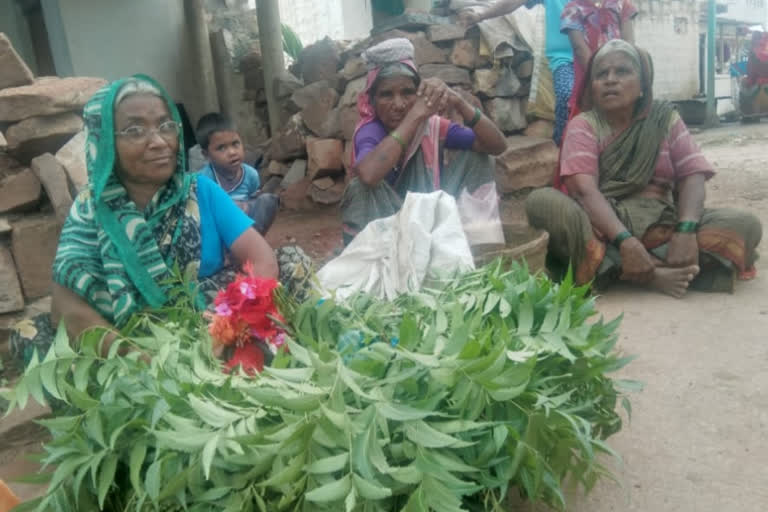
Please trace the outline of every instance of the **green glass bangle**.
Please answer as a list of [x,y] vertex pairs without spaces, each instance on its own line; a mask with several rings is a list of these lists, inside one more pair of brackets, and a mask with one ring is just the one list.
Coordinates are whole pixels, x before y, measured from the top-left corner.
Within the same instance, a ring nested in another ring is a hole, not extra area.
[[675,232],[680,233],[696,233],[698,230],[698,222],[694,221],[683,221],[677,223],[675,227]]
[[402,138],[397,132],[393,130],[390,134],[391,137],[398,142],[404,151],[407,150],[407,146],[405,142]]
[[613,239],[612,244],[614,247],[619,248],[622,243],[633,236],[629,231],[624,231],[620,233]]
[[478,107],[474,107],[474,116],[470,122],[466,123],[466,127],[473,128],[479,122],[482,117],[482,113]]

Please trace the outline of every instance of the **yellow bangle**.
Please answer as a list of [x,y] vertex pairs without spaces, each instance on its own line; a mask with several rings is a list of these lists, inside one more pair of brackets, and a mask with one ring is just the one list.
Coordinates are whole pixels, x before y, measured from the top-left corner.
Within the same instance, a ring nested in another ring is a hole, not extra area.
[[399,143],[403,150],[403,151],[407,150],[407,146],[405,142],[402,138],[397,132],[393,130],[394,131],[390,132],[390,136]]

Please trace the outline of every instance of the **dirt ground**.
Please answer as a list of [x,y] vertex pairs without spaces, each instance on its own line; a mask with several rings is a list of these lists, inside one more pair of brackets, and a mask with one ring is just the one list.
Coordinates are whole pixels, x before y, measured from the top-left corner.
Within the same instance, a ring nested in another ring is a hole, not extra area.
[[[600,311],[609,319],[624,313],[620,349],[638,358],[622,372],[622,376],[645,382],[645,390],[632,397],[633,418],[609,444],[623,456],[623,464],[616,467],[619,484],[604,480],[588,497],[577,491],[567,493],[570,512],[763,512],[768,510],[768,292],[768,256],[758,263],[759,274],[756,280],[738,284],[735,295],[690,293],[682,301],[635,289],[619,288],[610,290],[598,300]],[[729,125],[695,135],[719,173],[708,186],[708,207],[730,206],[751,210],[768,226],[768,122],[756,126]],[[274,246],[298,243],[319,262],[329,259],[341,244],[337,209],[329,209],[311,214],[282,213],[267,237]],[[30,471],[32,464],[19,465],[20,454],[34,448],[8,423],[0,426],[0,445],[7,445],[0,457],[0,477],[8,480]],[[28,497],[39,491],[37,486],[10,484],[20,494]]]
[[[680,300],[636,289],[618,288],[609,290],[598,302],[600,311],[609,319],[624,313],[620,349],[638,357],[622,372],[624,377],[643,381],[646,389],[632,397],[633,418],[609,444],[623,456],[623,463],[616,468],[619,484],[604,480],[588,497],[577,491],[568,492],[569,511],[579,512],[765,512],[768,508],[768,329],[768,256],[758,263],[759,275],[754,281],[738,283],[734,295],[692,293]],[[707,207],[728,206],[751,210],[768,226],[768,122],[755,125],[730,124],[696,134],[696,138],[719,174],[708,183]],[[310,219],[300,215],[283,216],[270,234],[270,241],[281,245],[292,237],[317,258],[327,257],[339,243],[337,212],[330,210]]]
[[[624,313],[620,349],[638,358],[622,371],[623,376],[645,382],[645,390],[632,397],[633,419],[608,443],[622,455],[625,463],[617,471],[621,486],[604,480],[589,497],[571,492],[569,510],[576,512],[760,512],[768,510],[768,326],[768,257],[758,262],[758,276],[754,281],[738,283],[734,295],[692,293],[680,300],[632,289],[609,290],[599,301],[599,310],[609,318]],[[757,125],[728,125],[695,135],[719,174],[709,182],[707,207],[728,206],[751,210],[768,226],[768,123]]]

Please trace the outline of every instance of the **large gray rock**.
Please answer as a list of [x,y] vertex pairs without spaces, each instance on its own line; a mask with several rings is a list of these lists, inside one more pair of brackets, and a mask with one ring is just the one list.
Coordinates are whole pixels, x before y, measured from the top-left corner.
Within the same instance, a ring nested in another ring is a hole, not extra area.
[[22,171],[8,176],[0,181],[0,213],[23,211],[27,211],[34,208],[38,203],[40,199],[42,188],[39,180],[30,169],[23,169]]
[[558,149],[552,139],[518,136],[507,138],[507,150],[501,155],[496,158],[495,178],[498,190],[502,193],[509,193],[524,189],[544,187],[551,184],[558,162]]
[[296,114],[290,119],[279,133],[272,137],[270,149],[272,159],[282,161],[286,161],[302,157],[306,155],[305,141],[306,137],[303,126],[303,122],[300,114]]
[[360,120],[360,116],[356,107],[345,107],[341,109],[340,115],[340,119],[342,135],[344,140],[349,141],[353,140],[355,129]]
[[407,31],[421,30],[431,25],[446,24],[451,23],[451,19],[422,12],[414,11],[412,12],[405,12],[404,14],[390,18],[375,27],[372,32],[378,33],[390,31],[395,29],[399,29]]
[[512,97],[517,96],[521,88],[521,82],[510,68],[503,68],[497,69],[494,68],[490,69],[477,69],[474,74],[474,80],[473,87],[476,93],[482,96],[490,98],[501,97]]
[[332,137],[337,135],[340,130],[338,112],[333,111],[339,97],[335,89],[331,88],[327,81],[323,80],[311,84],[294,92],[291,100],[300,108],[304,123],[310,131],[319,137]]
[[308,169],[308,177],[313,180],[327,176],[333,176],[339,174],[343,168],[343,164],[342,159],[344,150],[342,141],[337,139],[323,139],[311,137],[307,139]]
[[365,90],[367,81],[366,76],[350,81],[347,85],[344,93],[339,102],[340,106],[350,107],[356,105],[359,94]]
[[427,64],[439,64],[447,62],[448,50],[439,47],[435,45],[426,38],[423,33],[416,33],[409,38],[414,46],[414,61],[417,66],[421,66]]
[[350,81],[365,75],[367,74],[367,68],[365,63],[361,57],[355,57],[348,59],[344,66],[342,73],[345,80]]
[[485,109],[490,119],[505,133],[512,133],[521,131],[528,127],[522,102],[519,98],[495,98],[485,103]]
[[304,83],[288,71],[282,71],[275,79],[275,88],[277,97],[281,99],[289,97],[297,90],[304,87]]
[[[88,184],[85,149],[86,135],[83,130],[73,137],[55,154],[56,158],[64,168],[71,184],[75,191],[79,192],[85,189]],[[190,170],[196,171],[199,168],[192,168],[193,162],[190,158]],[[205,158],[200,154],[202,162],[205,162]],[[199,146],[196,146],[199,154]],[[204,163],[199,166],[202,167]]]
[[14,262],[10,250],[4,245],[0,244],[0,314],[24,310],[24,299]]
[[7,147],[7,141],[4,136],[2,132],[0,132],[0,151],[5,151]]
[[28,85],[34,83],[34,77],[31,71],[23,60],[14,49],[10,41],[4,33],[0,33],[0,71],[0,89]]
[[14,224],[11,240],[12,250],[25,298],[29,300],[45,296],[50,293],[52,278],[52,266],[56,251],[60,232],[60,224],[56,218],[52,216],[24,219]]
[[407,38],[414,46],[414,61],[417,66],[433,63],[447,63],[448,51],[437,46],[428,40],[423,32],[407,32],[400,30],[392,30],[374,36],[371,40],[371,46],[385,40],[397,38]]
[[337,72],[340,65],[340,56],[335,42],[327,37],[304,48],[299,56],[298,63],[304,83],[308,85],[318,81],[325,80],[335,88],[338,84],[338,79]]
[[469,72],[465,69],[460,68],[456,66],[445,64],[427,64],[419,68],[420,74],[422,78],[428,78],[435,77],[439,78],[449,85],[454,85],[471,86],[471,78]]
[[38,78],[32,85],[8,88],[0,90],[0,122],[9,122],[18,121],[35,116],[44,116],[68,112],[81,112],[82,108],[98,89],[105,85],[106,81],[100,78],[77,77],[67,78],[48,78]]
[[463,39],[461,40],[455,41],[450,57],[450,61],[453,65],[472,70],[478,67],[479,49],[479,45],[477,40],[469,39]]
[[307,161],[302,159],[298,159],[293,162],[282,180],[281,185],[282,188],[286,188],[299,182],[305,178],[307,174]]
[[53,207],[57,218],[62,224],[68,215],[73,201],[69,189],[66,172],[63,167],[51,153],[46,153],[31,160],[31,167],[33,171],[42,184]]
[[449,24],[441,24],[429,26],[426,31],[426,35],[429,40],[433,42],[450,41],[464,38],[466,33],[466,28],[462,25],[458,23],[451,23]]
[[83,129],[84,125],[82,118],[76,114],[69,112],[47,116],[37,116],[25,119],[9,127],[6,133],[8,144],[8,151],[21,161],[26,163],[36,156],[45,153],[56,153],[76,134]]

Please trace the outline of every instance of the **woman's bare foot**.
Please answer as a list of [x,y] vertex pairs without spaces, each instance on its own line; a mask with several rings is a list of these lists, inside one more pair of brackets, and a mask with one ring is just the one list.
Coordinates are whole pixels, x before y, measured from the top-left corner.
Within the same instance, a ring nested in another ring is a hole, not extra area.
[[691,281],[695,278],[699,271],[699,267],[692,264],[691,266],[679,268],[665,267],[656,267],[653,279],[649,282],[649,287],[655,290],[677,298],[682,298],[685,294]]

